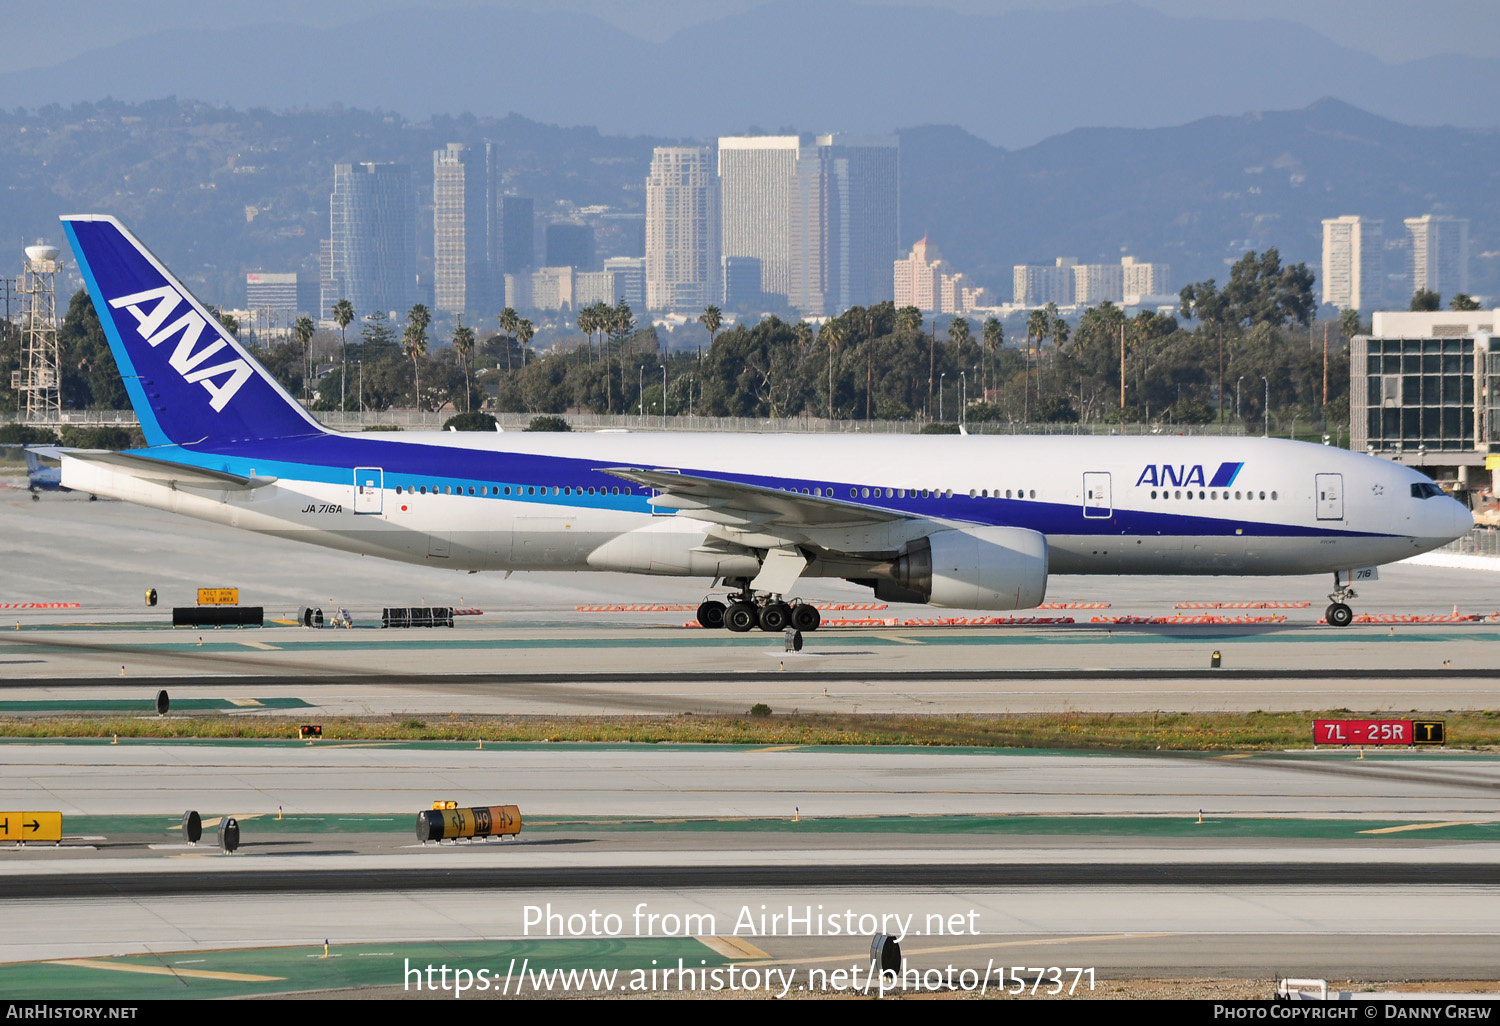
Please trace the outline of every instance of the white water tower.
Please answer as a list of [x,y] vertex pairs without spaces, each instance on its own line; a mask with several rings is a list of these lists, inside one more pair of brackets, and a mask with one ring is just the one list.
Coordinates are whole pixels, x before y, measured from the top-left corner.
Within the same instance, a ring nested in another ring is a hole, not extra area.
[[60,361],[57,328],[55,279],[61,265],[59,248],[50,245],[38,244],[26,247],[21,286],[19,292],[22,301],[23,353],[18,385],[22,400],[22,409],[27,421],[56,425],[61,420]]

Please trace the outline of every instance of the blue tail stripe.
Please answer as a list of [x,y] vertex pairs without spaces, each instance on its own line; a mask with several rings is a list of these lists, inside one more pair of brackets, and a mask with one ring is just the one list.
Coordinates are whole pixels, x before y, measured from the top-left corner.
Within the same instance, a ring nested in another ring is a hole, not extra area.
[[107,308],[103,306],[102,294],[85,249],[80,243],[74,229],[75,222],[64,220],[63,225],[110,348],[122,377],[126,392],[139,421],[148,446],[166,445],[171,441],[162,429],[149,401],[113,318],[107,315]]

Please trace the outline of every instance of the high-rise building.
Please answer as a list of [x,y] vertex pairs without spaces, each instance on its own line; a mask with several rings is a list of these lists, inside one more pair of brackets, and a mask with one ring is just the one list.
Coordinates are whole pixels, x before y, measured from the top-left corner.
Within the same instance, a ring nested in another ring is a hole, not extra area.
[[328,304],[347,298],[361,318],[377,310],[404,315],[412,304],[415,287],[415,219],[411,171],[409,165],[384,163],[336,164],[330,206],[330,295]]
[[866,137],[841,134],[817,136],[811,145],[800,148],[794,170],[791,198],[792,264],[789,303],[807,315],[835,315],[854,305],[868,305],[893,299],[891,263],[897,257],[899,146],[897,137]]
[[894,262],[894,304],[897,309],[910,306],[925,312],[938,311],[942,292],[941,278],[946,265],[936,246],[925,236],[914,245],[910,254],[905,258]]
[[1447,299],[1458,293],[1467,293],[1469,289],[1468,244],[1469,221],[1442,215],[1426,215],[1422,217],[1404,219],[1410,238],[1413,293],[1424,289],[1434,292]]
[[1121,258],[1123,292],[1126,303],[1141,297],[1166,295],[1171,292],[1170,279],[1170,265],[1162,263],[1139,262],[1133,255]]
[[1013,300],[1016,305],[1028,307],[1039,307],[1051,302],[1060,306],[1073,305],[1074,269],[1078,264],[1076,258],[1058,257],[1054,265],[1014,265],[1013,270]]
[[723,285],[722,304],[729,309],[756,309],[764,306],[763,277],[763,264],[759,258],[748,256],[724,256],[721,278]]
[[489,193],[485,166],[469,148],[458,143],[452,143],[433,153],[434,191],[434,267],[433,286],[435,311],[447,314],[469,314],[474,318],[490,315],[492,276],[489,260],[489,233],[491,224],[487,208]]
[[646,310],[645,261],[644,257],[611,257],[603,262],[604,272],[615,276],[620,296],[633,311]]
[[1124,297],[1123,276],[1123,264],[1078,264],[1073,266],[1072,301],[1077,306],[1094,306],[1104,302],[1121,303]]
[[586,224],[560,222],[547,225],[545,233],[546,266],[553,267],[568,266],[583,270],[592,270],[595,262],[594,229]]
[[267,273],[253,272],[246,274],[246,309],[251,313],[251,323],[243,326],[254,334],[288,333],[300,312],[297,273]]
[[1381,306],[1384,280],[1384,252],[1383,221],[1355,216],[1323,219],[1322,281],[1323,285],[1323,303],[1339,309],[1372,310]]
[[654,150],[650,172],[646,182],[646,307],[655,310],[699,310],[719,299],[720,241],[718,180],[708,149],[691,147],[659,147]]
[[534,201],[530,198],[505,195],[501,145],[488,140],[485,145],[487,242],[486,249],[493,298],[492,305],[501,305],[506,292],[505,275],[525,273],[535,266],[534,217]]
[[761,291],[784,298],[789,295],[792,259],[792,203],[794,176],[801,146],[799,136],[720,137],[718,159],[722,209],[722,254],[726,259],[748,257],[761,261]]

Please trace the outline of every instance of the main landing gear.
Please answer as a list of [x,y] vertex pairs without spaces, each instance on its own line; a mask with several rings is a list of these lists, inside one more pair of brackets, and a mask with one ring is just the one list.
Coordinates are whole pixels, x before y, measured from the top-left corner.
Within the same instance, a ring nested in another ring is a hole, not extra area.
[[1339,582],[1339,574],[1335,573],[1335,590],[1328,595],[1331,601],[1325,612],[1325,619],[1328,625],[1339,627],[1345,627],[1352,623],[1354,614],[1350,606],[1346,603],[1346,599],[1357,597],[1356,592],[1346,585]]
[[697,619],[701,626],[711,629],[726,628],[732,632],[743,633],[758,627],[763,631],[777,633],[789,629],[804,632],[816,631],[822,620],[817,609],[803,602],[786,603],[779,596],[763,595],[758,598],[747,590],[731,597],[729,605],[714,599],[705,600],[698,608]]

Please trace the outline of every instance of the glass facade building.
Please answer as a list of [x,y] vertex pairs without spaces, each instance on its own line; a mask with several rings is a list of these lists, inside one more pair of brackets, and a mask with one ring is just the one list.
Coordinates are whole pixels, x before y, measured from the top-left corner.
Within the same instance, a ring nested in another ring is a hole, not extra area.
[[1490,337],[1486,332],[1457,337],[1357,337],[1351,341],[1351,447],[1379,453],[1452,452],[1478,450],[1486,437],[1500,437],[1500,410],[1491,408],[1477,421],[1475,398],[1488,383],[1490,395],[1500,397],[1500,346],[1492,355]]
[[415,299],[415,217],[411,170],[407,164],[335,164],[331,211],[329,269],[331,301],[348,298],[360,318],[379,310],[404,316]]

